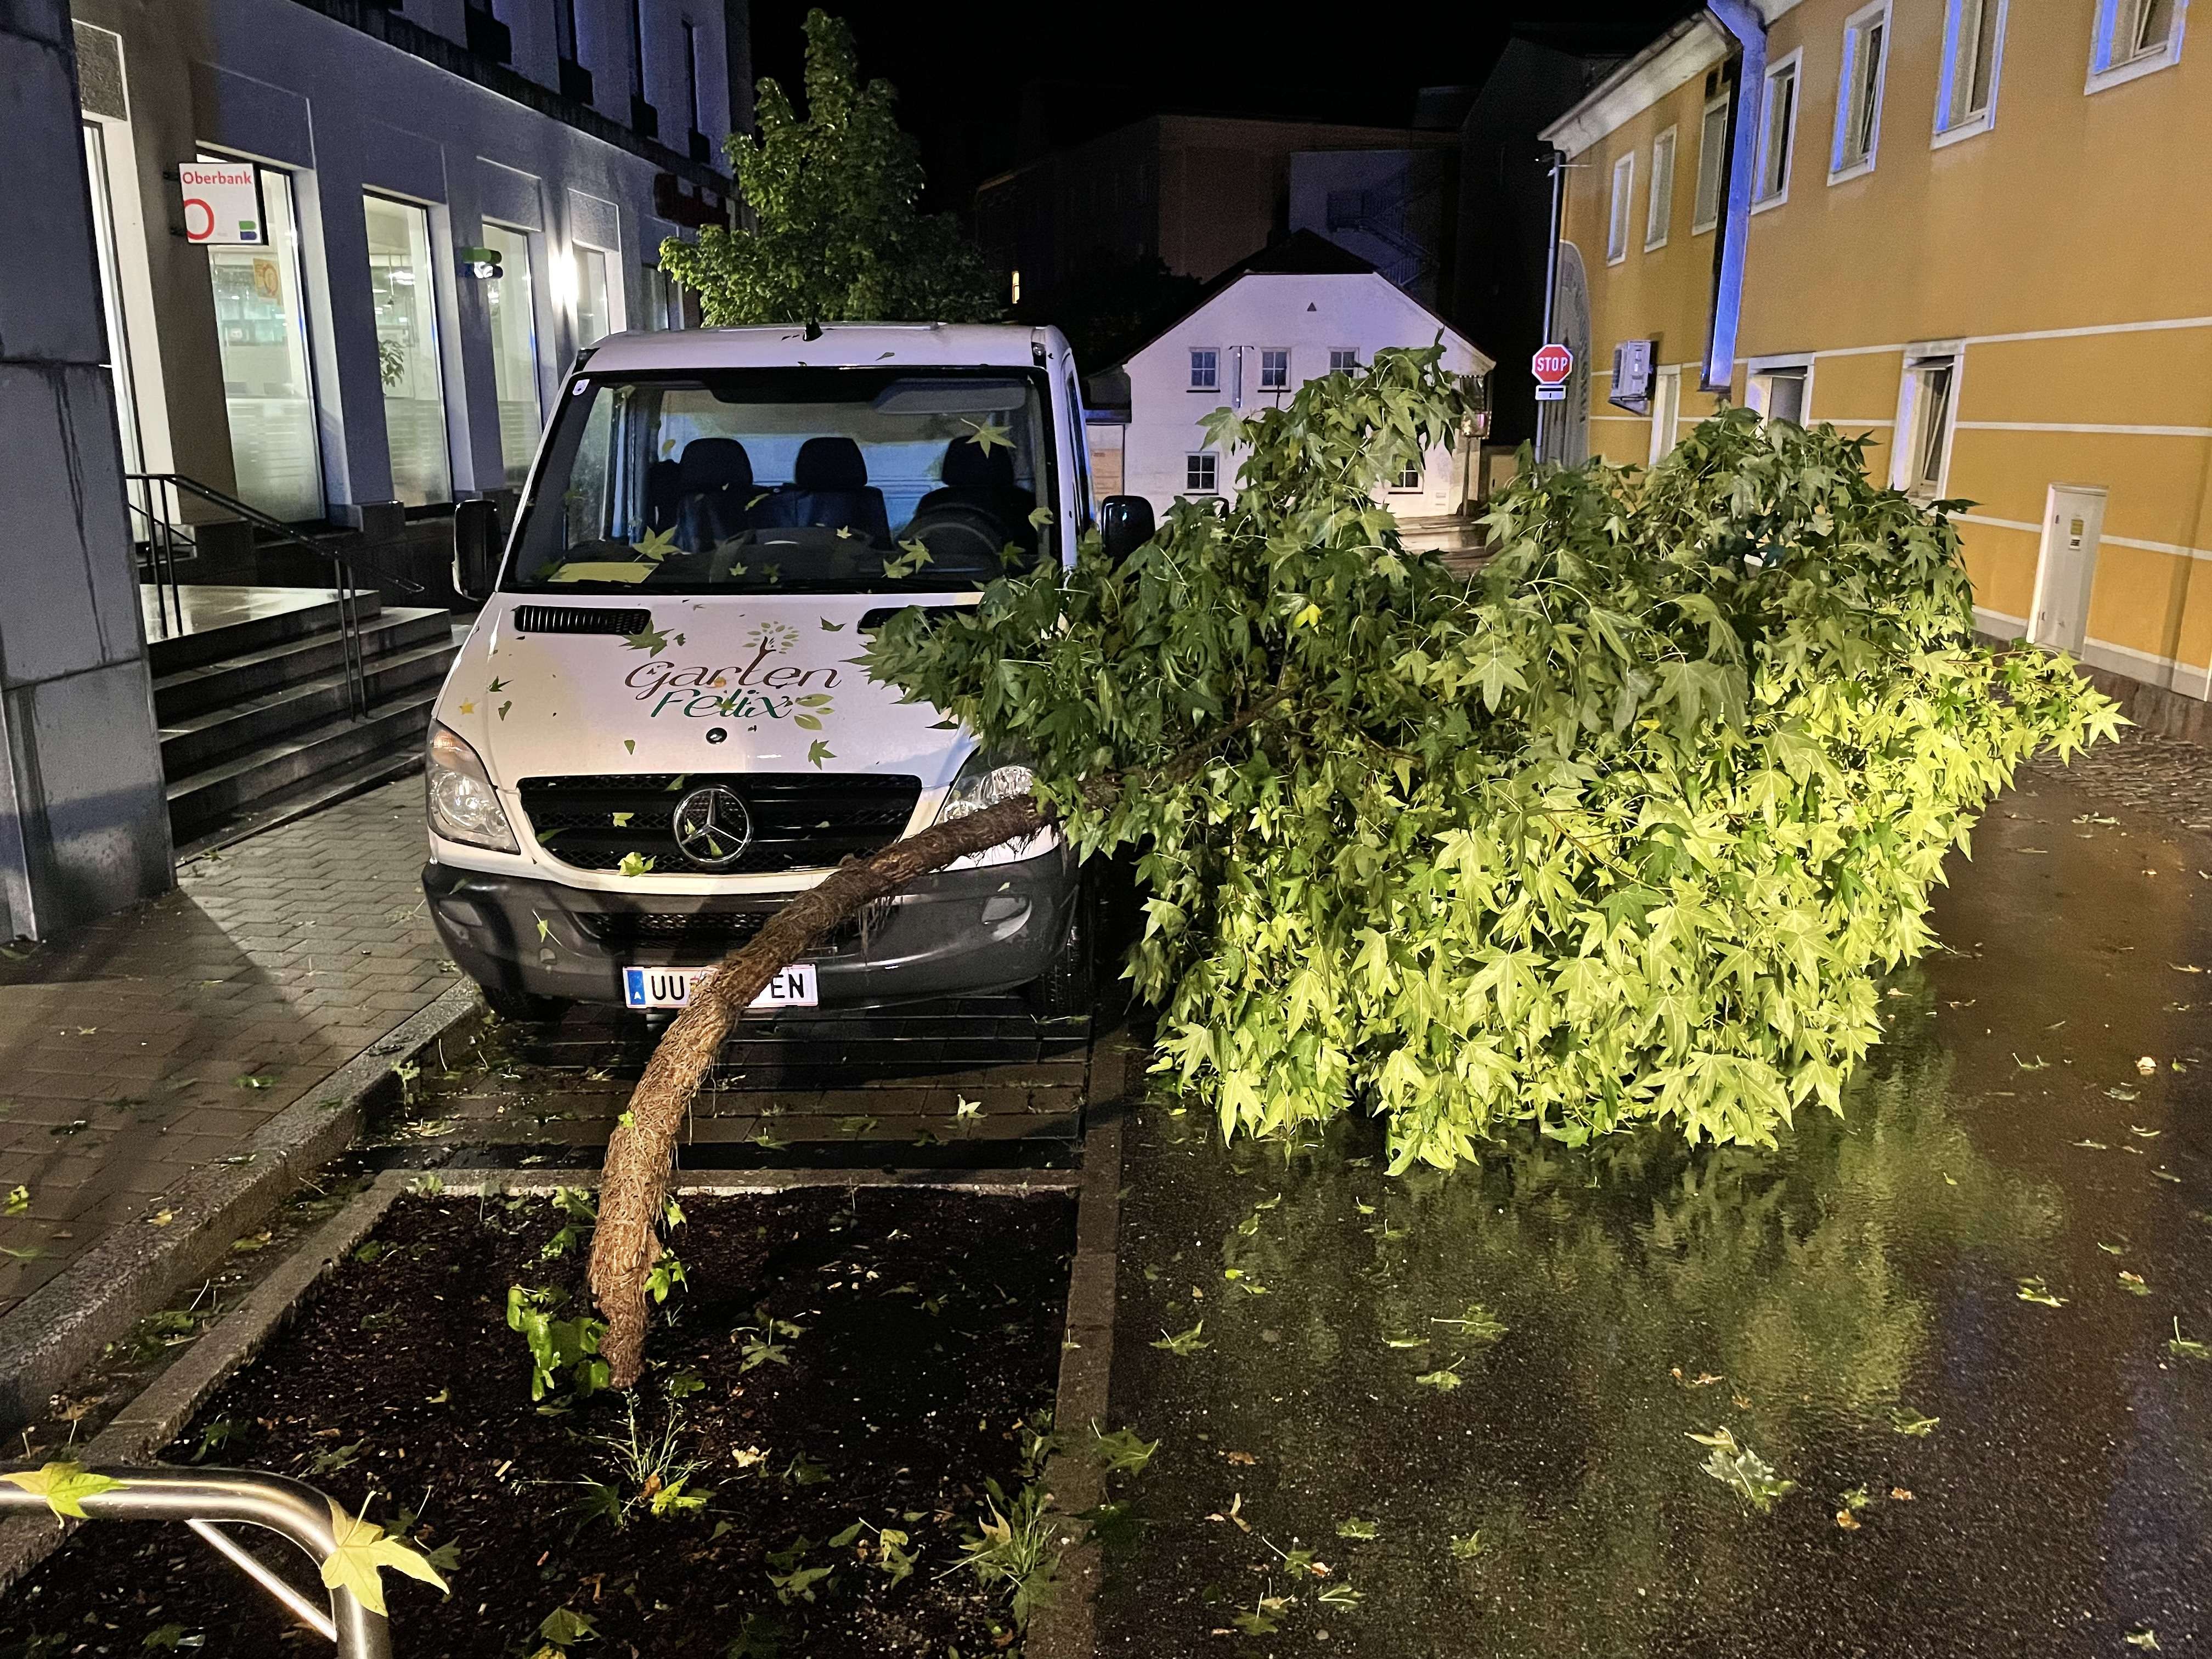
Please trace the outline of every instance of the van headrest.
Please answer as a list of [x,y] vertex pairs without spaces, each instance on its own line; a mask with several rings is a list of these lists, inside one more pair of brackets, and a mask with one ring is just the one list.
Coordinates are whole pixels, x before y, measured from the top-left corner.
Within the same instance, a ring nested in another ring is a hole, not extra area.
[[801,447],[793,466],[793,484],[799,489],[814,490],[857,490],[867,487],[867,474],[864,458],[856,442],[848,436],[832,434],[808,438]]
[[946,447],[941,467],[941,480],[947,488],[974,489],[1011,489],[1016,488],[1012,454],[1009,448],[997,445],[987,449],[968,436],[954,439]]
[[691,494],[719,489],[750,490],[754,481],[748,453],[741,442],[731,438],[705,437],[692,439],[682,451],[678,493]]

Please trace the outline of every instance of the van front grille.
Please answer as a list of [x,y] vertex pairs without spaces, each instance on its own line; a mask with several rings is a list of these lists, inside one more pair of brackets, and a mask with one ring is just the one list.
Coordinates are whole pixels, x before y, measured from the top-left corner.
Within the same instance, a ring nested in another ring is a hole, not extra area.
[[516,607],[512,615],[516,634],[599,634],[629,636],[642,633],[651,627],[651,612],[644,609],[526,605]]
[[[763,773],[759,774],[642,774],[525,778],[517,787],[522,806],[538,843],[556,860],[583,870],[613,871],[631,854],[652,860],[654,873],[754,874],[831,867],[844,859],[878,851],[904,832],[921,793],[918,777]],[[718,868],[703,869],[685,858],[674,840],[673,817],[678,803],[692,790],[715,785],[726,787],[744,801],[752,827],[752,836],[738,860]]]

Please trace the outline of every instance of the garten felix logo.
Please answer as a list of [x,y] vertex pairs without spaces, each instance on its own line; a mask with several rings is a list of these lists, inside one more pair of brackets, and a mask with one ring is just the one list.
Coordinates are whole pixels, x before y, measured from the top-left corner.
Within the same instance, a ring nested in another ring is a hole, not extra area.
[[[807,665],[787,659],[795,655],[802,638],[798,629],[781,621],[766,621],[745,633],[740,661],[718,665],[660,659],[670,637],[653,630],[626,639],[626,645],[649,651],[652,657],[623,677],[639,701],[649,702],[649,718],[669,714],[697,720],[787,720],[802,730],[820,731],[834,708],[833,690],[839,684],[840,668],[831,665]],[[673,639],[679,647],[686,642],[680,634]]]

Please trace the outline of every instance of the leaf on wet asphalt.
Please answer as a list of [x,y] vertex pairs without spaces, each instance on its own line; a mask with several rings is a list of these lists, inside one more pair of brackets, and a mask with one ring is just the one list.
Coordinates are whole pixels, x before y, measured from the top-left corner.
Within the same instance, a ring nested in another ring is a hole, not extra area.
[[1507,1332],[1510,1328],[1496,1319],[1480,1304],[1470,1304],[1462,1316],[1455,1318],[1432,1318],[1431,1322],[1458,1327],[1462,1335],[1472,1340],[1486,1343],[1492,1342]]
[[2163,1133],[2162,1130],[2130,1124],[2130,1130],[2132,1134],[2143,1139],[2154,1139]]
[[2048,1068],[2050,1062],[2039,1054],[2032,1060],[2023,1060],[2015,1053],[2012,1056],[2017,1067],[2024,1071],[2037,1071]]
[[1854,1512],[1868,1509],[1874,1500],[1865,1486],[1862,1486],[1843,1491],[1839,1495],[1839,1500],[1846,1510]]
[[1892,1427],[1898,1434],[1916,1437],[1926,1437],[1939,1424],[1942,1419],[1932,1416],[1922,1416],[1900,1408],[1893,1410],[1888,1416]]
[[1441,1393],[1449,1392],[1462,1386],[1463,1380],[1453,1368],[1445,1367],[1417,1376],[1414,1379],[1417,1384],[1435,1389]]
[[2098,1247],[2101,1251],[2116,1256],[2124,1254],[2125,1248],[2124,1244],[2118,1244],[2100,1241]]
[[2122,1638],[2130,1645],[2148,1650],[2161,1650],[2154,1627],[2143,1626],[2130,1632]]
[[1454,1559],[1461,1560],[1473,1559],[1480,1555],[1484,1548],[1480,1530],[1469,1534],[1451,1535],[1449,1540],[1449,1547]]
[[1162,1338],[1152,1342],[1151,1346],[1184,1358],[1211,1345],[1201,1337],[1204,1322],[1202,1318],[1188,1330],[1170,1335],[1164,1331]]
[[1835,1522],[1839,1528],[1849,1530],[1859,1529],[1862,1524],[1848,1509],[1838,1510],[1835,1515]]
[[2139,1057],[2136,1062],[2137,1070],[2142,1075],[2148,1076],[2154,1074],[2158,1068],[2158,1061],[2152,1056],[2147,1054]]
[[2084,1139],[2072,1143],[2075,1146],[2095,1150],[2110,1150],[2108,1144],[2093,1139]]
[[2199,1361],[2212,1359],[2212,1349],[2202,1341],[2184,1338],[2177,1316],[2173,1322],[2174,1336],[2166,1345],[2171,1354],[2176,1358],[2184,1358]]
[[1372,1541],[1379,1535],[1379,1524],[1375,1521],[1355,1517],[1349,1517],[1337,1521],[1335,1527],[1336,1535],[1341,1538],[1360,1541]]
[[1429,1339],[1421,1336],[1384,1338],[1385,1346],[1393,1349],[1408,1349],[1427,1346]]
[[1132,1430],[1125,1428],[1110,1432],[1101,1432],[1095,1421],[1091,1425],[1093,1437],[1092,1454],[1105,1472],[1134,1475],[1143,1471],[1159,1446],[1160,1441],[1146,1442]]
[[2106,1089],[2105,1093],[2108,1097],[2124,1103],[2134,1102],[2139,1097],[2139,1091],[2131,1088],[2118,1085]]
[[1730,1430],[1723,1425],[1710,1435],[1690,1433],[1687,1437],[1711,1449],[1707,1459],[1698,1467],[1711,1478],[1728,1486],[1760,1513],[1768,1510],[1775,1499],[1796,1489],[1796,1481],[1779,1478],[1776,1470],[1751,1449],[1738,1443]]
[[2039,1277],[2021,1279],[2017,1293],[2018,1299],[2054,1308],[2065,1306],[2069,1299],[2056,1296],[2049,1289],[2045,1281]]
[[2122,1270],[2118,1276],[2118,1280],[2124,1289],[2138,1297],[2147,1297],[2150,1292],[2146,1282],[2142,1276]]

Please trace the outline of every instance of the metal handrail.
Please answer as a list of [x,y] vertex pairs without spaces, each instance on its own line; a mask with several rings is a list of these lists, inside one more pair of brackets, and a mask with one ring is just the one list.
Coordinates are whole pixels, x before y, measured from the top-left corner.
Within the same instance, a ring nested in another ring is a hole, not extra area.
[[[351,1590],[341,1586],[329,1591],[329,1614],[219,1530],[218,1523],[255,1525],[276,1533],[301,1548],[320,1568],[336,1550],[332,1500],[316,1488],[287,1477],[232,1469],[179,1470],[160,1467],[115,1466],[88,1471],[118,1482],[109,1489],[81,1494],[77,1501],[89,1520],[160,1520],[184,1522],[312,1628],[335,1644],[338,1659],[391,1659],[388,1620],[367,1607]],[[45,1496],[0,1480],[0,1511],[49,1511]],[[27,1473],[33,1465],[0,1468],[0,1474]]]
[[422,586],[350,550],[341,551],[203,482],[176,473],[127,473],[126,484],[138,487],[144,501],[125,502],[147,521],[149,554],[164,638],[171,637],[171,609],[173,605],[175,633],[183,632],[181,591],[175,564],[176,543],[193,539],[182,526],[181,501],[187,494],[232,514],[283,543],[319,556],[331,562],[349,716],[358,720],[368,716],[369,700],[359,614],[360,587],[353,568],[358,564],[376,574],[379,589],[388,586],[415,593],[423,592]]

